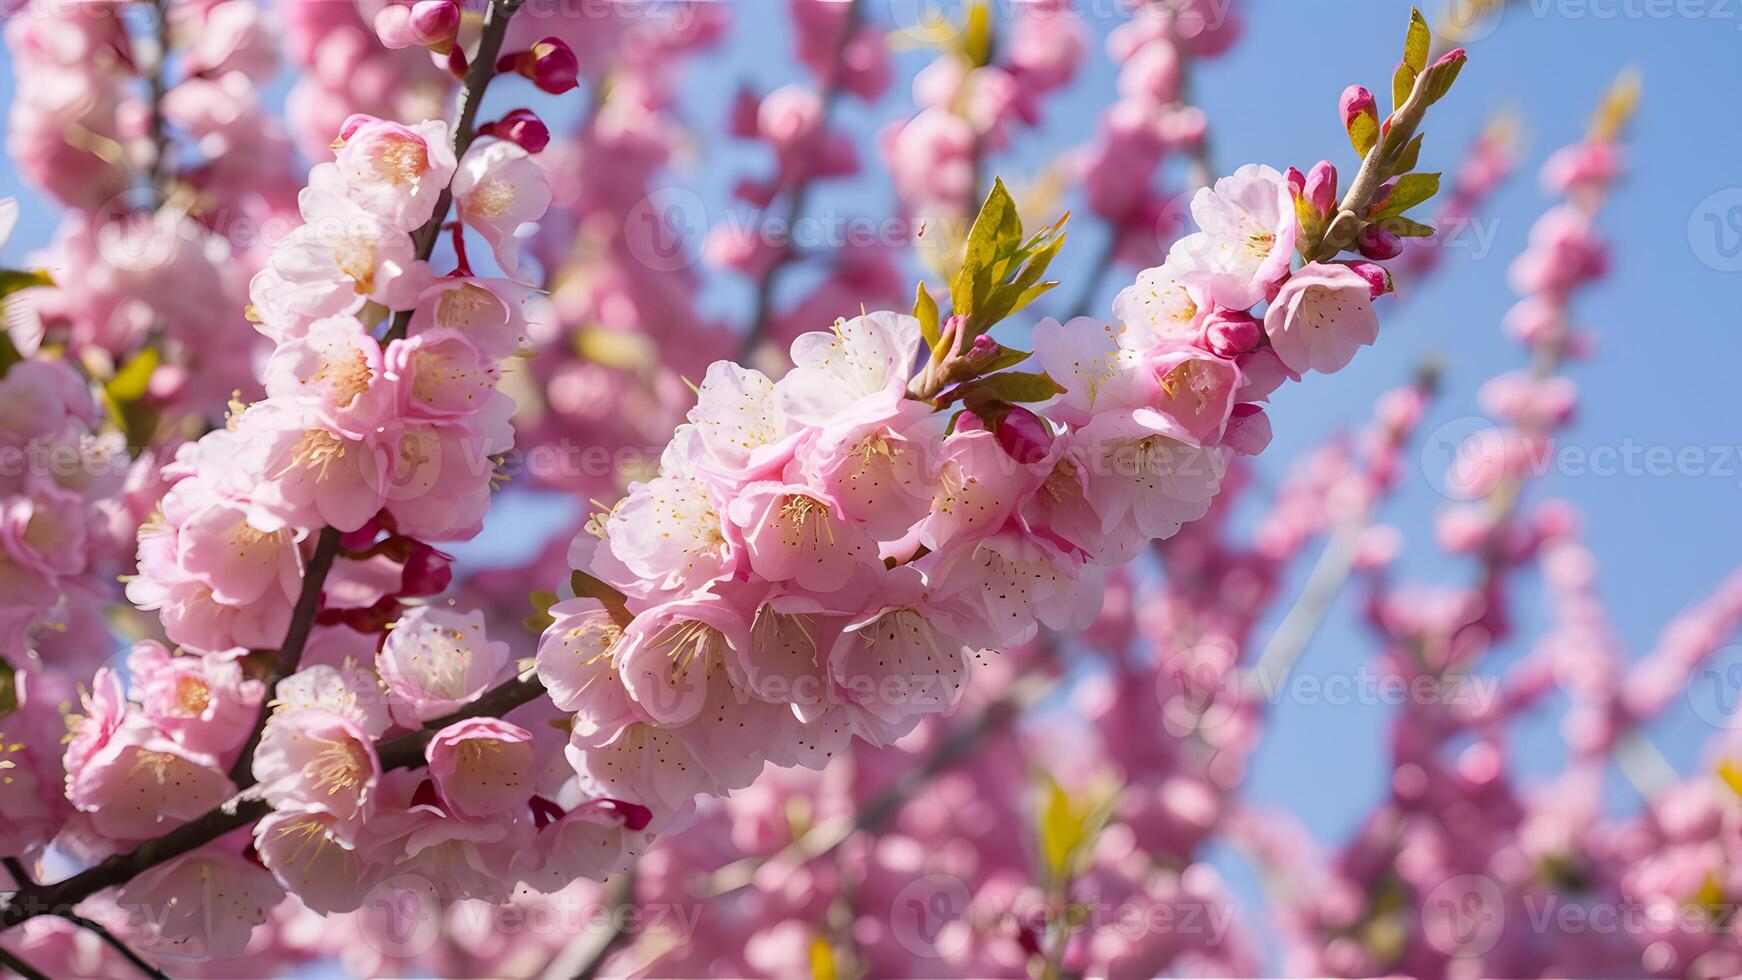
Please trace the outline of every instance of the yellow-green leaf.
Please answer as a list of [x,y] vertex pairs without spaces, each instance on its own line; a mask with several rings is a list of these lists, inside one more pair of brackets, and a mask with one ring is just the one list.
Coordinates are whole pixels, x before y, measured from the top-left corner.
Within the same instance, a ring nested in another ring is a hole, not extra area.
[[14,669],[4,658],[0,658],[0,719],[15,711],[18,705]]
[[812,940],[809,950],[810,967],[813,980],[836,980],[837,974],[834,961],[833,951],[825,939],[818,937]]
[[1404,63],[1418,73],[1425,69],[1431,46],[1432,36],[1425,18],[1418,8],[1412,7],[1410,24],[1407,32],[1404,53]]
[[522,619],[523,626],[535,634],[542,634],[554,621],[554,617],[549,613],[550,608],[559,601],[559,597],[547,591],[534,591],[529,594],[529,601],[535,613]]
[[1459,53],[1454,56],[1443,59],[1428,68],[1424,82],[1426,103],[1431,105],[1438,101],[1449,91],[1467,60],[1467,56]]
[[1045,401],[1066,390],[1044,373],[1032,373],[1005,371],[982,377],[970,383],[975,398],[986,398],[1013,403]]
[[964,59],[973,67],[982,67],[989,62],[992,50],[994,28],[990,3],[980,0],[968,8],[964,26],[961,34],[959,51]]
[[1720,761],[1717,767],[1716,774],[1723,783],[1740,797],[1742,797],[1742,767],[1738,767],[1734,762],[1727,760]]
[[147,347],[130,359],[105,385],[106,393],[118,403],[123,404],[141,399],[147,392],[150,381],[160,362],[160,356],[155,347]]
[[1392,83],[1392,107],[1394,113],[1408,99],[1419,73],[1405,63],[1399,63],[1394,72]]
[[54,281],[45,271],[28,271],[0,269],[0,301],[14,293],[24,289],[42,286],[54,286]]
[[1442,175],[1438,173],[1410,173],[1398,178],[1382,209],[1374,216],[1379,220],[1402,214],[1412,208],[1431,199],[1438,191]]
[[1348,133],[1351,144],[1358,156],[1365,157],[1378,139],[1379,128],[1375,116],[1364,113],[1354,116],[1348,123]]
[[940,329],[939,310],[936,302],[921,281],[917,286],[913,315],[919,321],[923,336],[928,348],[935,349],[940,338]]

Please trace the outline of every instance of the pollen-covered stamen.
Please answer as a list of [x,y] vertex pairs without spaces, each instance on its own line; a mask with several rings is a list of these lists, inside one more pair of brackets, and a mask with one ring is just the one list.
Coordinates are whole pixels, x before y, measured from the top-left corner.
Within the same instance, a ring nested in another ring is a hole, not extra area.
[[488,290],[469,284],[445,290],[436,302],[434,313],[435,323],[439,326],[463,331],[471,326],[479,313],[492,306],[500,308],[500,302]]
[[831,515],[828,506],[808,495],[791,495],[781,506],[780,517],[786,526],[786,536],[790,544],[800,544],[808,537],[812,544],[819,545],[825,541],[832,545],[835,541]]
[[324,789],[329,797],[352,790],[364,782],[370,766],[362,746],[350,739],[329,741],[303,770],[316,790]]
[[332,249],[335,264],[341,272],[355,281],[355,292],[360,295],[368,295],[374,291],[374,279],[376,267],[376,242],[367,236],[352,234],[341,237]]
[[175,686],[175,696],[172,702],[172,707],[176,714],[182,717],[194,718],[202,715],[211,703],[211,696],[209,687],[202,677],[189,673],[178,676]]
[[696,620],[683,620],[667,624],[655,638],[655,647],[664,648],[673,665],[668,675],[668,682],[675,686],[687,673],[691,666],[699,660],[704,671],[711,670],[714,658],[710,654],[723,651],[724,638],[715,628]]
[[429,167],[427,149],[421,141],[409,139],[388,139],[377,151],[368,157],[371,173],[375,179],[394,185],[409,185],[416,187]]
[[174,771],[183,760],[171,753],[151,750],[137,751],[131,773],[136,774],[143,770],[149,771],[157,783],[161,785],[170,782]]
[[495,218],[502,216],[513,206],[516,196],[514,187],[511,182],[497,178],[488,178],[477,185],[467,197],[467,208],[485,217]]
[[312,869],[332,839],[329,828],[321,822],[311,819],[304,819],[276,828],[276,835],[279,839],[296,838],[296,843],[288,859],[290,865]]
[[367,390],[374,377],[363,351],[355,347],[347,346],[325,352],[320,367],[303,383],[324,386],[331,392],[333,401],[339,408],[348,407]]
[[340,462],[346,457],[346,447],[344,441],[326,430],[311,429],[305,431],[292,451],[290,463],[272,475],[273,479],[279,477],[293,467],[300,467],[309,470],[316,482],[325,481],[331,466]]
[[1195,413],[1202,413],[1215,396],[1218,386],[1211,367],[1204,360],[1194,359],[1183,362],[1162,376],[1159,385],[1169,398],[1178,399],[1182,392],[1189,393],[1193,400]]
[[751,648],[758,651],[781,650],[795,650],[807,656],[812,666],[820,666],[820,652],[813,629],[814,615],[799,613],[781,613],[764,604],[759,610],[752,624],[751,635]]
[[473,653],[466,633],[462,630],[443,628],[431,632],[423,645],[409,656],[410,664],[424,682],[423,686],[430,692],[451,700],[464,699],[469,693],[466,683]]

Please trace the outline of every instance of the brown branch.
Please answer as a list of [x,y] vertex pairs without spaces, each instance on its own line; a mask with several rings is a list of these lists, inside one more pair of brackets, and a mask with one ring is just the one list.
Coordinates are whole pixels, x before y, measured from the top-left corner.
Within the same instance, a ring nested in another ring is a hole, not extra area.
[[[114,855],[69,878],[49,884],[25,886],[0,902],[0,931],[45,914],[67,916],[77,904],[104,889],[121,885],[148,869],[192,851],[239,828],[250,825],[272,810],[256,791],[244,791],[192,821],[122,854]],[[485,716],[498,717],[538,697],[544,690],[535,673],[530,671],[490,691],[463,709],[430,722],[423,728],[382,743],[378,749],[383,771],[422,765],[425,745],[437,730],[462,719]]]
[[170,980],[167,974],[155,966],[138,952],[99,923],[71,912],[65,912],[60,915],[67,921],[92,933],[115,950],[141,972],[155,980]]
[[0,946],[0,965],[17,973],[28,980],[49,980],[47,975],[36,969],[16,954],[15,954]]

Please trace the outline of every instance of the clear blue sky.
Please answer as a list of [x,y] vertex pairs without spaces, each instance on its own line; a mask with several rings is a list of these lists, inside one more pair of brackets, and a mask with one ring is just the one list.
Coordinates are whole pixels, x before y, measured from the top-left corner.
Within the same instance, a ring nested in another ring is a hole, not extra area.
[[[1474,392],[1484,379],[1522,363],[1519,349],[1500,334],[1499,319],[1514,299],[1504,277],[1532,222],[1548,203],[1535,174],[1546,153],[1580,136],[1599,92],[1623,65],[1642,69],[1645,98],[1627,143],[1630,172],[1601,219],[1614,245],[1614,273],[1584,298],[1577,314],[1598,338],[1597,358],[1571,368],[1583,394],[1579,421],[1566,440],[1581,447],[1697,447],[1727,473],[1695,476],[1552,475],[1536,489],[1568,497],[1584,512],[1616,629],[1637,656],[1679,609],[1711,588],[1742,559],[1742,461],[1721,451],[1742,443],[1736,422],[1742,397],[1731,375],[1742,349],[1735,309],[1742,257],[1723,268],[1742,231],[1742,209],[1723,244],[1713,237],[1742,197],[1742,105],[1733,96],[1742,80],[1742,5],[1731,0],[1523,0],[1510,6],[1491,35],[1470,44],[1471,60],[1452,95],[1432,110],[1423,168],[1450,170],[1487,117],[1505,107],[1521,117],[1527,142],[1523,165],[1483,214],[1493,245],[1454,253],[1440,275],[1386,315],[1381,342],[1335,378],[1293,387],[1272,409],[1277,438],[1263,461],[1267,478],[1330,432],[1366,419],[1375,395],[1405,378],[1425,353],[1440,352],[1448,364],[1443,394],[1423,432],[1477,413]],[[1408,6],[1395,0],[1345,0],[1339,3],[1257,0],[1242,6],[1248,33],[1227,57],[1201,65],[1193,89],[1210,116],[1218,172],[1252,161],[1306,167],[1323,155],[1352,171],[1352,157],[1335,118],[1338,93],[1351,81],[1384,91],[1400,42]],[[1385,708],[1284,705],[1253,770],[1252,796],[1294,810],[1321,839],[1339,840],[1382,791]],[[735,27],[722,50],[693,62],[684,82],[685,111],[692,120],[720,120],[739,79],[765,89],[804,77],[790,57],[782,3],[757,0],[737,6]],[[1103,14],[1088,21],[1098,40],[1074,88],[1048,104],[1046,125],[992,165],[992,172],[1022,180],[1049,156],[1084,142],[1113,89],[1113,71],[1099,42],[1117,21]],[[1436,454],[1383,516],[1411,538],[1402,562],[1411,573],[1463,582],[1469,569],[1439,557],[1426,534],[1440,498],[1422,478],[1444,463]],[[703,132],[689,168],[676,176],[716,202],[741,175],[761,172],[762,158],[719,134]],[[1297,668],[1324,676],[1356,669],[1371,656],[1372,644],[1344,602]],[[877,129],[902,114],[909,79],[926,55],[902,55],[896,89],[876,107],[846,102],[841,122],[861,138],[866,161]],[[889,213],[893,202],[882,185],[857,179],[823,186],[812,204],[875,217]],[[0,194],[24,199],[24,219],[6,258],[10,265],[48,237],[52,220],[7,167],[0,169]],[[1656,741],[1685,774],[1713,730],[1684,709],[1681,720],[1655,729]],[[1553,770],[1560,753],[1552,714],[1519,742],[1525,771]],[[1056,270],[1071,288],[1097,246],[1099,229],[1080,218]],[[750,297],[741,283],[712,282],[705,297],[710,309],[742,319]],[[936,0],[870,0],[871,19],[885,26]],[[1521,646],[1541,623],[1536,594],[1523,596]],[[10,65],[0,75],[0,100],[11,103]],[[1119,10],[1117,0],[1084,0],[1091,11]],[[1632,806],[1627,790],[1616,787],[1614,806]]]

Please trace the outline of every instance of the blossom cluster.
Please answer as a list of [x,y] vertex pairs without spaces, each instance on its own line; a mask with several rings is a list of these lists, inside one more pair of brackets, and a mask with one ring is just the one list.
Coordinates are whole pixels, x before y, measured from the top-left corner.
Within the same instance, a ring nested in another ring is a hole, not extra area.
[[[1289,178],[1254,164],[1200,192],[1192,206],[1201,228],[1118,298],[1112,327],[1090,317],[1036,325],[1034,359],[1045,369],[1039,411],[989,397],[1023,376],[973,373],[999,350],[957,315],[932,344],[920,318],[888,312],[868,313],[793,341],[791,370],[779,380],[723,360],[710,366],[654,477],[592,521],[570,550],[578,597],[555,607],[539,651],[539,673],[557,706],[574,712],[569,758],[597,793],[647,806],[657,828],[683,821],[696,798],[745,786],[764,764],[822,766],[854,737],[885,745],[956,702],[973,659],[1033,637],[1039,628],[1080,629],[1096,616],[1105,569],[1123,564],[1148,540],[1168,538],[1210,508],[1232,452],[1260,452],[1270,432],[1261,400],[1302,370],[1335,371],[1378,334],[1372,300],[1384,283],[1383,269],[1311,261],[1290,272],[1297,218]],[[930,344],[934,360],[916,374],[922,348]],[[938,410],[960,398],[970,407],[953,415]],[[1269,295],[1262,319],[1249,309]]]

